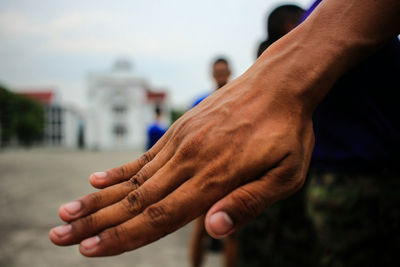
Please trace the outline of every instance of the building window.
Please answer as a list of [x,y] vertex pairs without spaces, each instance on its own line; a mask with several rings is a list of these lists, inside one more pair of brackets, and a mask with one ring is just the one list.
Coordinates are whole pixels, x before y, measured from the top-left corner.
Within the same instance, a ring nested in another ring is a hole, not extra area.
[[63,137],[63,132],[64,120],[63,122],[64,116],[64,109],[58,106],[48,106],[46,110],[46,142],[53,145],[60,145],[63,143],[64,135]]
[[120,105],[116,105],[114,106],[113,107],[113,112],[117,114],[122,114],[126,112],[127,108],[126,106]]
[[118,137],[122,137],[126,134],[127,130],[125,126],[126,125],[119,124],[117,125],[115,125],[113,129],[114,135]]

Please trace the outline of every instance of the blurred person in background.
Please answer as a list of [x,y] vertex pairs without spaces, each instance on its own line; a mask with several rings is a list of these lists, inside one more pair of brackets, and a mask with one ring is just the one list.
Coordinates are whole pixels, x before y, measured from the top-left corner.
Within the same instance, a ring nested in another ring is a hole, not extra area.
[[148,150],[157,143],[158,140],[164,135],[168,128],[163,124],[162,119],[162,111],[160,107],[156,105],[155,110],[155,118],[151,125],[148,127],[147,132],[147,150]]
[[[57,245],[70,245],[80,243],[80,252],[89,257],[116,255],[148,244],[176,230],[206,212],[205,227],[211,236],[219,238],[229,236],[272,204],[291,195],[303,186],[308,172],[315,144],[312,167],[318,175],[312,179],[321,190],[310,191],[310,208],[315,219],[323,253],[323,260],[320,266],[400,266],[398,251],[400,240],[400,181],[399,177],[400,125],[397,107],[398,74],[400,70],[400,44],[397,38],[400,31],[400,2],[396,0],[323,0],[300,25],[271,45],[245,73],[210,96],[179,119],[153,147],[140,158],[125,165],[92,175],[89,180],[93,186],[105,189],[60,207],[59,215],[67,224],[51,229],[50,239]],[[339,87],[345,80],[350,81],[347,86]]]
[[[315,234],[312,224],[311,219],[308,215],[306,208],[306,190],[303,188],[288,198],[277,203],[264,210],[256,219],[250,222],[237,232],[238,246],[238,267],[277,266],[315,266],[317,259],[315,249]],[[302,8],[296,5],[281,5],[269,12],[266,20],[267,35],[267,39],[260,43],[257,52],[257,58],[272,44],[289,32],[299,24],[304,13]]]
[[268,16],[266,23],[267,36],[266,40],[261,42],[257,51],[257,58],[273,43],[289,32],[299,24],[305,11],[301,7],[291,4],[287,5],[282,5],[275,8]]
[[228,61],[225,57],[219,57],[213,61],[212,68],[212,76],[215,83],[215,86],[212,92],[209,92],[203,95],[197,99],[196,100],[192,105],[192,107],[196,106],[213,92],[221,88],[226,84],[227,84],[230,78],[231,74],[231,70]]
[[[218,252],[222,250],[224,251],[224,266],[229,267],[233,267],[235,266],[237,250],[237,243],[234,235],[226,237],[223,242],[208,235],[204,225],[205,214],[196,219],[194,226],[190,244],[190,254],[191,266],[196,267],[200,267],[202,264],[206,250],[208,249],[213,252]],[[212,68],[212,76],[215,84],[214,91],[218,90],[228,83],[231,75],[231,70],[228,61],[225,57],[219,57],[213,61]],[[197,105],[212,93],[207,93],[196,100],[192,106],[193,108]]]

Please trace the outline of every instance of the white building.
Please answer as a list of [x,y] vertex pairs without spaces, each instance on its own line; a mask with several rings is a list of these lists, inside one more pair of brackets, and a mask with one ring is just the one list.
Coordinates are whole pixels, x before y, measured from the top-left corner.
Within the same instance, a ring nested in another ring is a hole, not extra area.
[[88,148],[95,149],[144,149],[146,142],[146,132],[148,127],[154,119],[156,106],[160,107],[164,114],[166,124],[168,125],[169,121],[169,108],[166,91],[154,91],[149,88],[145,80],[135,77],[131,71],[131,64],[125,60],[119,60],[115,64],[113,69],[109,72],[95,73],[90,74],[88,78],[88,110],[86,118],[85,133],[85,143]]

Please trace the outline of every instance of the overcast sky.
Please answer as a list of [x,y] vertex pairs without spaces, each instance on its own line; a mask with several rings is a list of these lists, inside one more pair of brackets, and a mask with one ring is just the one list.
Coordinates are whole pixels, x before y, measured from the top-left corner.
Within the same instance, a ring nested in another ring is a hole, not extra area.
[[117,58],[124,57],[133,61],[133,75],[146,78],[151,86],[167,88],[173,104],[183,107],[188,105],[198,96],[210,90],[212,86],[209,70],[211,60],[218,55],[227,56],[231,61],[235,77],[245,71],[254,61],[257,46],[265,37],[265,20],[268,11],[282,3],[294,3],[306,8],[313,0],[282,1],[276,0],[148,0],[144,1],[130,0],[79,0],[0,0],[0,82],[11,88],[54,88],[59,91],[62,101],[84,109],[87,100],[86,89],[86,76],[89,71],[108,71]]

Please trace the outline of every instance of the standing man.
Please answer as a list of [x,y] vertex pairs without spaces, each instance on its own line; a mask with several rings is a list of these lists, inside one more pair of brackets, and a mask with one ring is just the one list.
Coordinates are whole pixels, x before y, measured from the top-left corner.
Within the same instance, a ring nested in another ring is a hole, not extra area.
[[[205,249],[209,249],[214,252],[219,252],[222,248],[224,251],[224,265],[227,267],[231,267],[235,266],[236,262],[237,243],[235,238],[232,235],[225,238],[223,244],[220,240],[210,237],[207,233],[204,224],[205,215],[201,215],[195,222],[195,223],[191,239],[190,252],[190,256],[191,266],[196,267],[201,266],[204,257]],[[212,63],[212,76],[215,83],[215,91],[221,88],[228,83],[231,75],[231,70],[227,59],[223,57],[219,57]],[[197,105],[211,94],[207,93],[196,100],[192,106],[193,107]]]
[[257,51],[257,58],[272,44],[283,36],[289,32],[299,24],[303,15],[304,11],[302,8],[296,5],[289,4],[279,6],[272,11],[268,16],[267,23],[267,31],[268,37],[262,42],[260,44]]
[[[215,87],[214,91],[215,91],[221,88],[226,84],[227,84],[230,78],[231,74],[231,70],[227,59],[223,57],[220,57],[215,60],[214,61],[212,67],[212,76],[215,83]],[[192,107],[196,106],[198,104],[211,94],[210,92],[200,97],[193,103]]]
[[162,122],[162,112],[160,107],[156,105],[155,112],[155,118],[152,124],[148,127],[147,132],[147,150],[149,150],[152,146],[156,144],[158,140],[162,137],[167,130],[168,128]]

